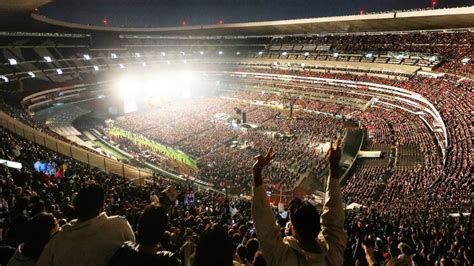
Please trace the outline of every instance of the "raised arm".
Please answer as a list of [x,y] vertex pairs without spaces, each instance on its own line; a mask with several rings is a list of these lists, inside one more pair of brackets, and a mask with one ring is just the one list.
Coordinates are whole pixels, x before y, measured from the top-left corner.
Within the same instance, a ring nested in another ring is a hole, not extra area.
[[332,142],[327,154],[327,158],[329,165],[329,178],[325,194],[325,203],[323,207],[323,212],[321,216],[322,235],[329,246],[327,260],[329,265],[343,265],[344,252],[346,247],[347,237],[346,233],[344,230],[344,220],[345,218],[342,199],[342,195],[339,183],[340,174],[339,171],[339,162],[341,158],[341,149],[340,147],[341,139],[339,138]]
[[254,184],[252,206],[252,216],[256,230],[258,240],[266,261],[270,266],[274,261],[278,261],[278,255],[284,253],[280,251],[285,247],[283,244],[279,226],[278,226],[263,185],[262,171],[265,166],[269,164],[276,154],[270,149],[265,157],[261,155],[256,157],[257,161],[253,164],[253,177]]

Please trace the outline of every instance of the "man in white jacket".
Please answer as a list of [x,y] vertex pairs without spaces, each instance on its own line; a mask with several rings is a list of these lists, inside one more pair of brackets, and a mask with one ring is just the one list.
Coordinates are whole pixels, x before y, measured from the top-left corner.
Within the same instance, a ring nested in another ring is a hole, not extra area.
[[107,216],[106,212],[101,212],[104,204],[104,191],[100,186],[92,184],[82,189],[77,195],[74,201],[74,205],[78,218],[63,226],[60,231],[48,242],[38,260],[36,265],[106,265],[117,249],[126,241],[135,241],[135,237],[130,225],[126,219],[118,216]]
[[268,265],[296,266],[317,265],[327,265],[336,266],[343,265],[343,258],[347,240],[347,236],[344,230],[344,212],[341,192],[339,184],[339,161],[341,157],[340,138],[332,143],[327,155],[330,175],[326,191],[326,200],[321,217],[315,207],[308,202],[296,199],[291,202],[289,207],[292,236],[282,237],[263,185],[262,171],[265,166],[269,164],[276,154],[271,148],[265,157],[259,154],[257,161],[253,166],[254,182],[252,209],[252,216],[256,229],[257,236],[264,257]]

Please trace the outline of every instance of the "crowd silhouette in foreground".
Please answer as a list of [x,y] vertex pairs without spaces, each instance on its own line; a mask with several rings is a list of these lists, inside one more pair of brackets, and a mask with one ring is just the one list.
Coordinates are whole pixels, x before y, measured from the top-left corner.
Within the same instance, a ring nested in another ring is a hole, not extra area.
[[[253,167],[253,201],[229,198],[211,191],[200,191],[191,184],[174,183],[159,177],[144,186],[139,186],[124,178],[89,168],[83,164],[50,151],[1,129],[0,134],[0,154],[3,158],[22,162],[25,166],[22,170],[0,167],[1,193],[0,201],[2,228],[1,265],[473,265],[472,248],[469,244],[469,216],[449,217],[423,200],[373,206],[364,210],[344,211],[338,180],[339,175],[337,166],[341,150],[335,143],[327,154],[330,172],[325,204],[321,213],[309,202],[295,197],[288,209],[280,211],[270,205],[263,186],[271,159],[279,157],[271,149],[266,156],[258,156]],[[39,160],[46,161],[64,173],[58,176],[35,171],[33,164]],[[193,192],[193,202],[184,197]],[[417,208],[402,208],[418,204]]]

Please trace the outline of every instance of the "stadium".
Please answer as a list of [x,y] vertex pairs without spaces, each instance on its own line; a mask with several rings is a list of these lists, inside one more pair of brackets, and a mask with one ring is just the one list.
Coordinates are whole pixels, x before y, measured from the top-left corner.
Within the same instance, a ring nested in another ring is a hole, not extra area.
[[184,20],[175,25],[123,25],[105,17],[94,23],[52,16],[47,12],[56,1],[37,0],[19,1],[8,0],[0,5],[0,226],[2,230],[0,265],[474,265],[472,221],[474,191],[471,173],[474,93],[474,6],[438,8],[435,0],[430,8],[311,18],[273,19],[255,22],[242,21],[199,24]]

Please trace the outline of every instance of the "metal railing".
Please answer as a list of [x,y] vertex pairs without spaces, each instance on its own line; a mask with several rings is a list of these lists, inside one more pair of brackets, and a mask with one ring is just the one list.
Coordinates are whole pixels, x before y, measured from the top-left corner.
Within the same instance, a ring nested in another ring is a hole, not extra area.
[[151,170],[132,166],[92,152],[84,149],[71,143],[68,143],[57,139],[27,125],[11,117],[4,112],[0,112],[0,126],[14,133],[46,148],[86,164],[91,167],[95,167],[108,173],[114,174],[134,180],[142,184],[146,178],[152,177],[153,173]]

